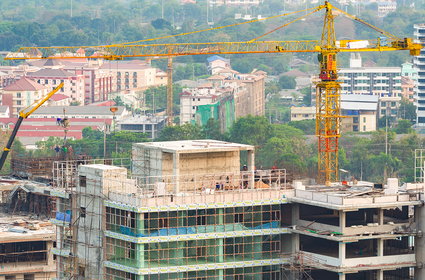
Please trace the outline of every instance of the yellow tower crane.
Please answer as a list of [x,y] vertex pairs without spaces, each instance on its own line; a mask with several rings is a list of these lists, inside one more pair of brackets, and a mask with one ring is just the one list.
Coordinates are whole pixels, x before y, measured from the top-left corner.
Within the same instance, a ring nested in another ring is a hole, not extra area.
[[[339,180],[338,175],[338,141],[340,137],[340,123],[341,119],[340,100],[340,81],[338,83],[337,54],[343,52],[380,52],[406,50],[410,51],[410,55],[419,55],[422,46],[413,42],[411,38],[399,38],[335,7],[327,1],[322,5],[312,8],[256,20],[219,27],[139,41],[113,45],[96,46],[50,47],[24,47],[15,52],[8,54],[7,59],[23,60],[30,59],[60,59],[81,58],[76,51],[81,48],[86,51],[86,58],[102,58],[112,60],[120,60],[133,57],[170,57],[191,55],[272,53],[318,53],[320,69],[319,75],[320,81],[316,86],[316,133],[318,137],[318,182],[328,185]],[[152,43],[152,41],[230,27],[275,18],[297,14],[298,13],[306,13],[305,14],[262,35],[249,41],[239,42],[182,43],[162,44]],[[321,40],[289,41],[259,41],[259,39],[294,22],[302,19],[321,10],[325,11]],[[340,15],[345,16],[369,27],[381,34],[377,39],[369,40],[336,40],[334,21],[335,17]],[[172,101],[169,95],[168,104]],[[170,107],[168,107],[167,113],[170,113]]]

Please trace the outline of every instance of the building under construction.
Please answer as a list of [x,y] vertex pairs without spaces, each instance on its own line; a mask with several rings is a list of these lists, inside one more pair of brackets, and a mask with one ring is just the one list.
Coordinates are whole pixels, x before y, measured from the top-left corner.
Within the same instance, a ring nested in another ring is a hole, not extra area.
[[[54,183],[49,194],[56,197],[56,213],[52,222],[57,225],[57,247],[52,250],[57,257],[58,279],[109,279],[114,280],[135,279],[139,280],[168,279],[271,279],[341,279],[352,280],[357,279],[378,280],[425,279],[422,267],[423,257],[423,226],[419,219],[423,216],[423,184],[399,185],[397,180],[391,178],[385,186],[359,182],[329,187],[317,186],[306,187],[300,182],[287,183],[285,170],[254,170],[254,146],[210,140],[134,143],[131,162],[119,160],[102,163],[86,161],[72,161],[56,162],[54,168]],[[246,163],[242,168],[240,162]]]

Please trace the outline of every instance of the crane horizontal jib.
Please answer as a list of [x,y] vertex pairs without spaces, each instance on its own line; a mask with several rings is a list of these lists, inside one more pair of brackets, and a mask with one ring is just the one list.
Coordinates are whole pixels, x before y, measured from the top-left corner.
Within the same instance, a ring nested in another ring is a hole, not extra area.
[[[75,58],[93,58],[122,59],[128,57],[176,56],[211,54],[238,54],[261,53],[302,52],[319,52],[324,51],[317,40],[307,40],[305,41],[269,41],[235,42],[196,43],[158,44],[126,45],[91,46],[83,47],[24,47],[19,49],[18,52],[12,52],[7,55],[6,59],[34,59],[47,58],[52,59]],[[420,44],[416,49],[414,43],[407,39],[392,39],[386,40],[384,45],[379,38],[375,40],[346,40],[336,41],[335,52],[353,52],[374,51],[415,50],[420,51]],[[84,54],[79,50],[84,49]]]

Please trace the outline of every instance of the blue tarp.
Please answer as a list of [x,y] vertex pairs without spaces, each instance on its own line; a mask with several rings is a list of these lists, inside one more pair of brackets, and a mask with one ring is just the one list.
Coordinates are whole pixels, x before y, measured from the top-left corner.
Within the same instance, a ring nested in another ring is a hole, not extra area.
[[71,215],[72,214],[68,213],[57,212],[56,215],[56,220],[64,221],[67,222],[71,222]]

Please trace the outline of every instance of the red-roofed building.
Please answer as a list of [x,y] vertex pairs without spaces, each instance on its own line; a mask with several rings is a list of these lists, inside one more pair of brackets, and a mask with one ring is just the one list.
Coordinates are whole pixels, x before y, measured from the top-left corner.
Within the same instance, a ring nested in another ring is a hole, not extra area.
[[60,93],[56,93],[47,101],[47,105],[50,106],[69,106],[72,100],[71,97],[68,96]]
[[[46,140],[50,137],[56,137],[65,138],[65,132],[63,127],[58,125],[57,124],[56,118],[29,118],[24,120],[17,135],[20,141],[28,148],[34,148],[36,142]],[[68,139],[82,139],[82,130],[87,127],[97,130],[103,130],[106,125],[109,130],[112,124],[112,119],[105,119],[101,118],[97,119],[70,118],[70,123],[66,135]],[[18,118],[0,118],[0,127],[4,129],[13,129]]]
[[2,92],[2,105],[9,106],[10,110],[12,116],[17,116],[18,112],[34,103],[37,100],[44,96],[48,93],[48,88],[26,77],[23,77],[17,81],[5,87]]
[[28,72],[27,76],[37,81],[39,84],[47,86],[51,89],[64,82],[64,86],[60,89],[60,93],[71,97],[73,102],[77,102],[82,105],[84,105],[85,99],[85,86],[84,77],[82,73],[72,73],[68,71],[63,69],[53,68],[45,68],[35,72],[29,73]]

